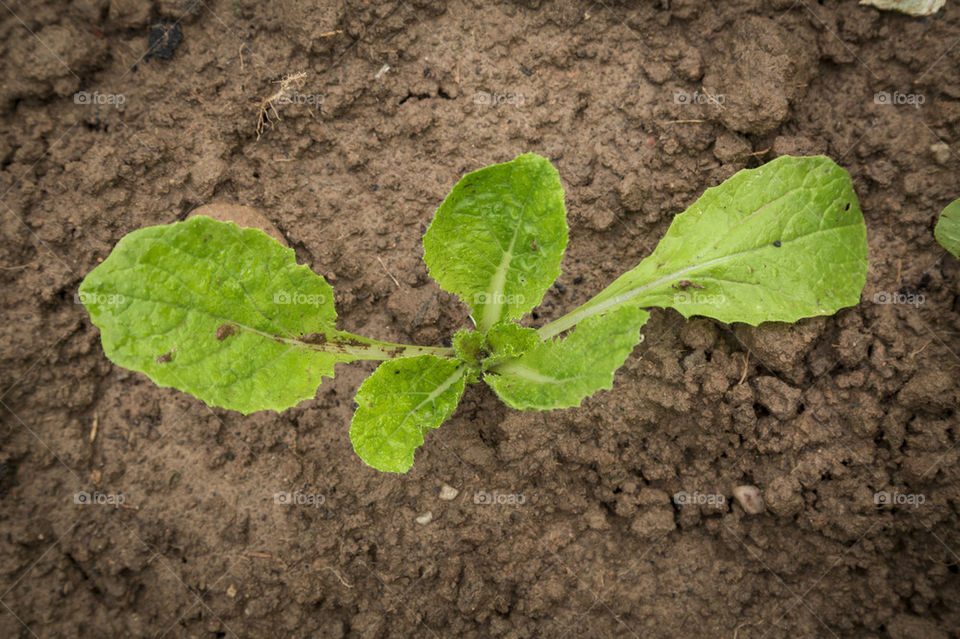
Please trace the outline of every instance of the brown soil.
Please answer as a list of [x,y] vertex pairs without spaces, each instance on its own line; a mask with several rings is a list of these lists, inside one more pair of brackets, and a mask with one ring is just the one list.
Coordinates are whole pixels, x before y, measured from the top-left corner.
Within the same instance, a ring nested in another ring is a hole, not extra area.
[[[453,0],[363,1],[7,0],[0,14],[0,192],[2,196],[0,440],[0,637],[875,637],[936,639],[960,636],[960,493],[958,263],[932,240],[935,215],[956,196],[960,126],[960,7],[952,0],[938,17],[915,19],[835,0],[472,3]],[[567,188],[571,240],[562,276],[533,321],[538,325],[583,301],[649,252],[674,216],[710,185],[781,154],[827,153],[851,172],[868,222],[872,266],[860,306],[793,326],[732,327],[657,310],[613,387],[571,410],[543,414],[509,411],[483,386],[471,386],[453,420],[430,434],[408,476],[383,475],[361,464],[347,440],[352,395],[373,364],[343,365],[313,400],[280,415],[224,412],[110,364],[75,293],[80,281],[126,232],[178,219],[214,200],[257,206],[305,262],[334,283],[343,328],[382,339],[435,345],[466,323],[466,311],[427,278],[420,239],[434,209],[462,173],[530,150],[553,159]],[[257,141],[257,110],[281,77],[307,72],[299,91]],[[169,59],[146,54],[151,22],[177,19],[184,38]],[[758,486],[767,510],[750,516],[731,497],[734,486]],[[479,492],[524,496],[505,504],[475,504]],[[677,505],[671,496],[681,491],[724,504]],[[102,501],[122,493],[124,503],[74,504],[80,490]],[[923,304],[875,303],[895,293]],[[274,493],[293,492],[297,504],[276,504]],[[443,483],[460,490],[454,500],[439,499]],[[876,506],[878,490],[903,502]],[[876,104],[879,91],[896,100],[924,103]]]

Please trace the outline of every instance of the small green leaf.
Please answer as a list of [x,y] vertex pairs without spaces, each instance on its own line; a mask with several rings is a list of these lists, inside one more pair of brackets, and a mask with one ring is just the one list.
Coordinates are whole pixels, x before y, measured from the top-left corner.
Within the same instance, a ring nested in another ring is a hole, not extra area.
[[548,410],[578,406],[583,399],[598,390],[611,388],[615,371],[620,367],[640,339],[640,329],[649,317],[648,312],[629,306],[625,306],[615,311],[591,317],[581,322],[566,338],[543,341],[520,357],[497,366],[483,376],[485,380],[505,403],[516,409]]
[[848,173],[825,156],[797,157],[782,156],[759,168],[740,171],[717,187],[709,188],[693,205],[676,217],[653,253],[577,310],[541,329],[543,337],[552,336],[593,314],[628,304],[640,307],[672,307],[685,316],[702,315],[728,322],[743,322],[753,325],[768,321],[792,322],[805,317],[834,314],[840,308],[858,304],[868,267],[865,223]]
[[560,274],[560,263],[568,238],[563,189],[556,169],[544,158],[534,154],[524,154],[510,162],[494,165],[469,173],[460,180],[442,203],[424,237],[425,261],[432,277],[446,290],[456,294],[471,307],[474,321],[482,333],[498,321],[518,318],[540,304],[544,293]]
[[461,329],[453,337],[452,343],[456,357],[470,367],[479,368],[481,362],[488,356],[486,339],[483,334],[475,330]]
[[936,239],[940,245],[951,253],[956,257],[960,257],[960,198],[951,203],[941,212],[939,220],[935,228],[934,233]]
[[[248,413],[264,409],[282,410],[314,396],[323,376],[333,377],[335,363],[357,359],[333,343],[335,316],[332,288],[306,266],[296,264],[294,252],[258,230],[245,229],[198,215],[184,222],[141,229],[124,236],[106,260],[85,277],[78,294],[100,332],[105,354],[118,365],[148,375],[157,385],[187,391],[207,403]],[[317,344],[330,335],[331,344]]]
[[351,422],[350,437],[355,451],[367,465],[382,471],[402,473],[408,471],[413,465],[415,449],[424,443],[423,436],[426,431],[440,426],[455,411],[464,390],[466,367],[458,361],[425,355],[384,362],[361,385],[354,399],[358,405]]
[[489,355],[483,362],[483,367],[486,369],[499,363],[517,358],[541,343],[538,332],[534,329],[521,326],[512,322],[499,322],[492,327],[487,334],[487,340]]

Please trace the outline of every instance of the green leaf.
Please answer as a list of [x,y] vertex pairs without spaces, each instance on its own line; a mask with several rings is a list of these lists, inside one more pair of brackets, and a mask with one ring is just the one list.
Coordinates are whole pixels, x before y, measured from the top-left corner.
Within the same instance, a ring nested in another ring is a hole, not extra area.
[[342,342],[344,334],[334,330],[336,316],[331,286],[305,266],[296,264],[294,252],[258,230],[245,229],[198,215],[184,222],[141,229],[123,237],[106,260],[85,277],[78,294],[101,333],[104,352],[116,364],[143,373],[160,386],[179,388],[210,404],[247,413],[264,409],[283,410],[315,395],[323,376],[333,377],[335,363],[357,359]]
[[485,380],[505,403],[516,409],[547,410],[578,406],[582,399],[599,390],[612,388],[614,373],[623,363],[640,339],[640,329],[649,317],[648,312],[629,306],[624,306],[614,311],[591,317],[583,321],[566,338],[543,341],[520,357],[497,366],[483,376]]
[[454,360],[426,355],[384,362],[361,385],[354,399],[358,405],[351,422],[350,437],[355,451],[367,465],[382,471],[403,473],[413,466],[415,449],[424,443],[423,436],[426,431],[440,426],[456,409],[465,387],[465,365]]
[[483,361],[483,367],[486,369],[499,363],[517,358],[541,343],[538,332],[534,329],[521,326],[512,322],[500,322],[491,327],[487,334],[487,342],[489,354]]
[[939,220],[935,228],[934,233],[935,237],[939,244],[951,253],[956,257],[960,257],[960,198],[951,203],[941,212]]
[[560,274],[560,261],[568,240],[563,188],[556,170],[547,159],[534,154],[524,154],[507,163],[493,165],[467,174],[456,185],[440,206],[424,237],[425,261],[432,277],[446,290],[456,294],[471,307],[474,321],[482,333],[498,321],[518,318],[540,304],[544,293]]
[[804,317],[833,314],[841,308],[858,304],[868,265],[865,223],[848,173],[825,156],[799,157],[782,156],[759,168],[740,171],[719,186],[710,188],[690,207],[676,217],[653,253],[577,310],[541,329],[543,337],[555,335],[588,316],[624,305],[672,307],[685,316],[702,315],[728,322],[743,322],[753,325],[768,321],[792,322]]
[[478,331],[466,329],[461,329],[454,336],[452,340],[452,344],[457,358],[466,364],[471,367],[478,368],[483,360],[488,356],[486,339],[484,335]]

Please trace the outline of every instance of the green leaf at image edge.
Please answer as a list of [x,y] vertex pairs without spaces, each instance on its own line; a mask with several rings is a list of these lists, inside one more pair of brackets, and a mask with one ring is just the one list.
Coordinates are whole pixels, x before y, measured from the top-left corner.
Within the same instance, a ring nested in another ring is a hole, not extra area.
[[484,379],[505,403],[515,409],[548,410],[578,406],[582,400],[599,390],[612,388],[614,376],[641,338],[640,330],[649,316],[648,312],[632,307],[626,306],[602,315],[593,316],[583,321],[567,336],[542,342],[519,357],[495,367],[484,375]]
[[355,398],[357,407],[351,422],[350,437],[354,450],[367,465],[382,471],[404,473],[413,466],[415,449],[423,444],[424,432],[439,426],[453,414],[464,391],[466,367],[458,361],[425,355],[384,362],[360,385]]
[[936,239],[940,245],[956,257],[960,258],[960,198],[949,204],[941,213],[937,224],[935,228],[934,233]]
[[460,179],[438,209],[424,237],[424,259],[430,274],[444,290],[455,293],[471,307],[474,321],[481,332],[485,332],[498,321],[516,319],[540,304],[546,290],[560,274],[560,263],[568,238],[563,189],[557,171],[546,158],[533,154],[523,154],[509,162],[486,167],[470,173]]
[[183,222],[140,229],[123,237],[105,261],[87,275],[78,293],[100,333],[105,353],[116,364],[145,374],[159,386],[179,388],[212,405],[247,413],[265,409],[281,411],[314,396],[323,376],[333,377],[335,363],[357,359],[348,353],[322,352],[308,336],[333,332],[336,317],[331,286],[305,266],[296,264],[294,252],[262,232],[198,216]]

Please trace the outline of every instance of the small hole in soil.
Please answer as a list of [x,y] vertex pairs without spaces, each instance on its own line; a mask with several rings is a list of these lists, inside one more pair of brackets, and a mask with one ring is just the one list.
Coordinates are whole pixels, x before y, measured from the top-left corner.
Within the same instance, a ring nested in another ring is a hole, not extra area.
[[755,412],[755,416],[758,418],[768,416],[770,413],[765,407],[760,404],[755,402],[753,406]]
[[252,175],[254,178],[259,179],[260,177],[260,175],[258,171],[254,171],[252,174]]
[[805,409],[805,405],[801,403],[798,407],[797,410],[797,414],[799,415],[804,413]]

